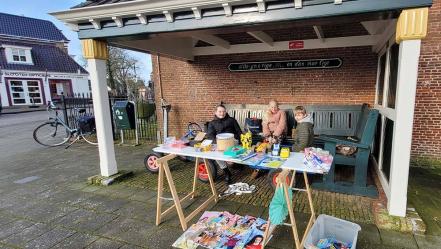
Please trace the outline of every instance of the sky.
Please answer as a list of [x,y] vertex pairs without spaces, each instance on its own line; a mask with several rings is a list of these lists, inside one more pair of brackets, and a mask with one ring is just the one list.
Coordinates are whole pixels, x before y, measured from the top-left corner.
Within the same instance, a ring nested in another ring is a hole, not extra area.
[[[47,20],[49,20],[57,26],[70,41],[69,46],[69,54],[75,55],[77,62],[81,62],[81,45],[76,32],[70,30],[65,24],[47,13],[65,10],[86,0],[0,0],[0,12]],[[150,74],[152,69],[150,55],[142,53],[130,51],[130,54],[139,61],[139,69],[137,72],[143,80],[147,82],[150,78]]]

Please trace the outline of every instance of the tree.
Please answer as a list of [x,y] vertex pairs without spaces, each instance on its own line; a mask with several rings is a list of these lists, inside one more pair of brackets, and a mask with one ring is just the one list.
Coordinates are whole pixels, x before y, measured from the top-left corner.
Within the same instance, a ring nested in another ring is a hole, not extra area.
[[[130,97],[137,96],[137,90],[141,80],[137,78],[136,70],[139,69],[138,64],[138,60],[129,55],[129,53],[124,49],[109,46],[109,57],[107,61],[107,83],[111,90],[113,94],[120,96],[128,96]],[[87,61],[83,58],[80,60],[80,64],[85,68],[87,68]],[[143,85],[144,83],[142,80],[141,82]]]
[[108,86],[113,90],[115,94],[119,95],[136,96],[137,86],[138,81],[136,71],[139,67],[138,66],[138,61],[134,58],[130,56],[126,50],[120,48],[114,47],[109,46],[109,58],[107,61]]

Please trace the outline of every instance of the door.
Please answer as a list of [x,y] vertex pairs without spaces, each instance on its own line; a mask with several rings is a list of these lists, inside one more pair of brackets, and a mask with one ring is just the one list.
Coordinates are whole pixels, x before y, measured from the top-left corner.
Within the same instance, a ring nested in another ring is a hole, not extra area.
[[9,82],[10,90],[10,94],[12,105],[29,105],[33,104],[40,105],[43,103],[42,96],[42,90],[39,81],[33,80],[11,80]]

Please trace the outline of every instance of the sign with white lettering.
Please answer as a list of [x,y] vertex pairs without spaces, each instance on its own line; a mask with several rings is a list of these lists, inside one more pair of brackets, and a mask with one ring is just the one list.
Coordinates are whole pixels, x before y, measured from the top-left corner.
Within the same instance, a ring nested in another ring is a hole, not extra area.
[[298,60],[272,61],[256,62],[252,62],[230,63],[228,69],[231,71],[260,71],[283,70],[289,70],[312,69],[326,69],[337,68],[341,67],[343,61],[339,58],[332,58],[328,59],[320,59]]

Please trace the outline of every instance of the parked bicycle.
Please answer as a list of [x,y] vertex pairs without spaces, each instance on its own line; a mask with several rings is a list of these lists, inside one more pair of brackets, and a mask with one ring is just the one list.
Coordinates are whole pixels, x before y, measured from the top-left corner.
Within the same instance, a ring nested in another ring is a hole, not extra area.
[[95,126],[95,120],[93,115],[86,114],[86,110],[82,108],[75,108],[74,111],[79,115],[75,115],[74,121],[76,128],[71,128],[64,120],[59,117],[58,112],[59,109],[51,102],[48,103],[47,111],[49,114],[49,121],[46,122],[36,127],[33,133],[33,137],[37,143],[46,146],[53,147],[62,145],[70,141],[70,142],[65,148],[69,148],[74,143],[82,139],[88,143],[94,145],[98,145]]

